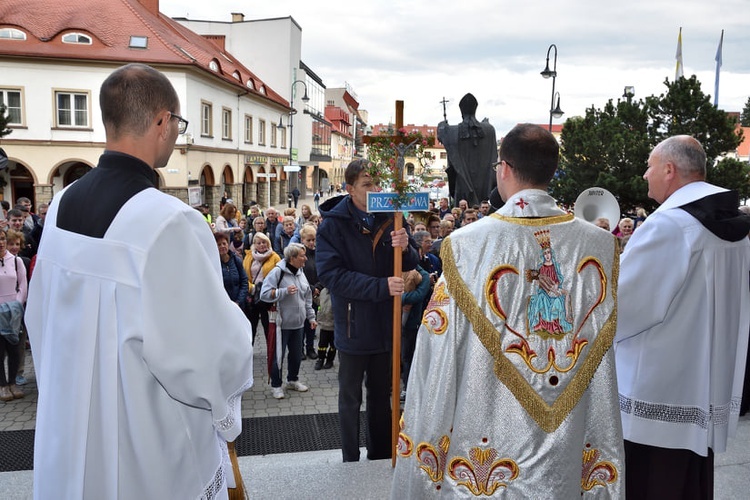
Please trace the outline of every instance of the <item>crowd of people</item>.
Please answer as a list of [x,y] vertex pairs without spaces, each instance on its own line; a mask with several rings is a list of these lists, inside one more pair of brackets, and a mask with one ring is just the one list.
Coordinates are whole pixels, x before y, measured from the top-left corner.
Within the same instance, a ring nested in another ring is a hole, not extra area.
[[[649,216],[641,209],[608,228],[610,220],[588,223],[561,209],[547,191],[557,167],[560,146],[547,130],[532,124],[517,125],[503,140],[494,170],[502,207],[441,199],[426,213],[406,214],[398,231],[393,215],[367,212],[367,193],[377,189],[365,159],[354,160],[345,168],[344,194],[299,207],[282,210],[250,204],[241,210],[226,196],[215,219],[205,204],[194,209],[155,188],[153,169],[164,167],[186,126],[174,88],[160,71],[135,63],[115,70],[102,84],[100,103],[108,141],[98,166],[33,214],[30,199],[20,198],[15,208],[5,204],[0,235],[0,401],[23,398],[24,304],[39,389],[34,463],[34,497],[141,497],[216,498],[222,490],[240,487],[226,464],[242,425],[240,398],[252,385],[253,345],[260,327],[266,339],[271,397],[311,390],[299,377],[302,359],[312,359],[316,370],[332,368],[338,355],[338,407],[343,462],[359,461],[360,410],[365,386],[367,459],[397,458],[392,497],[491,495],[501,489],[516,497],[536,497],[540,491],[571,499],[589,491],[613,498],[709,498],[713,489],[713,454],[723,451],[737,424],[750,325],[750,216],[737,211],[738,194],[705,182],[706,155],[697,139],[673,136],[653,148],[644,177],[659,208]],[[401,296],[403,412],[397,449],[391,447],[392,297]],[[401,273],[392,274],[396,251],[401,253]]]

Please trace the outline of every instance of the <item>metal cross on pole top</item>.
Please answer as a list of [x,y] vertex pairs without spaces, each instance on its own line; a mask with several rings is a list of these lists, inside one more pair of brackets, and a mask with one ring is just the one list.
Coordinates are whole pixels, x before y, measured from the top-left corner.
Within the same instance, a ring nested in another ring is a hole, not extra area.
[[[398,295],[393,297],[392,384],[392,466],[395,467],[396,451],[399,430],[400,408],[400,382],[401,336],[401,319],[402,297]],[[426,210],[428,204],[427,193],[412,194],[404,198],[402,193],[368,193],[368,212],[394,212],[394,232],[403,229],[403,218],[400,211],[407,210]],[[416,140],[408,144],[403,143],[404,137],[398,134],[390,137],[396,157],[396,179],[402,182],[404,173],[405,155],[415,144]],[[394,258],[393,277],[402,277],[402,249],[397,247],[394,250]],[[397,100],[396,105],[396,131],[403,129],[403,101]],[[366,137],[362,140],[367,144],[371,143],[370,137]]]

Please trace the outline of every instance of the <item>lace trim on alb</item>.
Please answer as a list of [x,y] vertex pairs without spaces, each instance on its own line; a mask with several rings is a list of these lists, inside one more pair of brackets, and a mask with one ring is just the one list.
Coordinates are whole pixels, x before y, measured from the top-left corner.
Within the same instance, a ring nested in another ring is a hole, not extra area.
[[213,500],[219,497],[219,493],[226,489],[226,479],[224,473],[224,467],[220,464],[216,471],[213,479],[205,488],[200,500]]
[[227,403],[227,416],[220,420],[214,420],[214,425],[217,430],[221,432],[224,432],[232,428],[235,424],[235,411],[238,404],[241,404],[241,400],[242,394],[252,386],[252,383],[249,379],[241,388],[228,398]]
[[728,426],[730,415],[739,415],[741,399],[733,397],[730,402],[724,405],[717,406],[711,405],[708,411],[702,408],[693,406],[681,406],[647,402],[633,399],[620,394],[619,398],[620,408],[623,413],[630,414],[636,417],[645,419],[671,423],[696,425],[706,430],[710,425],[717,426]]

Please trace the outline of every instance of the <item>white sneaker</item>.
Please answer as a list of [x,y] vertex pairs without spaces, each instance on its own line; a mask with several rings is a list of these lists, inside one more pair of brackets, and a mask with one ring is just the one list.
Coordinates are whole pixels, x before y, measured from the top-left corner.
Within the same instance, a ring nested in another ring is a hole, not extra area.
[[285,395],[282,387],[272,387],[272,394],[273,398],[278,399],[284,399]]
[[298,381],[289,381],[286,386],[288,390],[293,390],[299,392],[304,392],[308,391],[309,387],[303,384]]

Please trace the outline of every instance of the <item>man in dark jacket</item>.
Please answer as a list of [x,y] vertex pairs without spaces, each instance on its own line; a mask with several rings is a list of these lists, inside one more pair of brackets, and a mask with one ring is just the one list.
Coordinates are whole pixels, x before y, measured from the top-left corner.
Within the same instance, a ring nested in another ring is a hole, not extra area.
[[370,460],[390,458],[392,453],[390,434],[391,410],[389,403],[393,312],[392,297],[404,293],[404,283],[401,275],[393,277],[394,247],[401,247],[403,254],[403,271],[415,269],[419,259],[418,253],[406,230],[393,231],[393,220],[389,214],[368,214],[366,205],[367,193],[377,188],[368,172],[366,160],[354,160],[348,165],[345,174],[347,196],[332,198],[319,207],[324,218],[317,235],[316,261],[319,278],[330,290],[334,315],[334,343],[340,354],[339,379],[339,414],[343,461],[359,461],[359,413],[362,400],[362,383],[364,379],[367,390],[367,456]]

